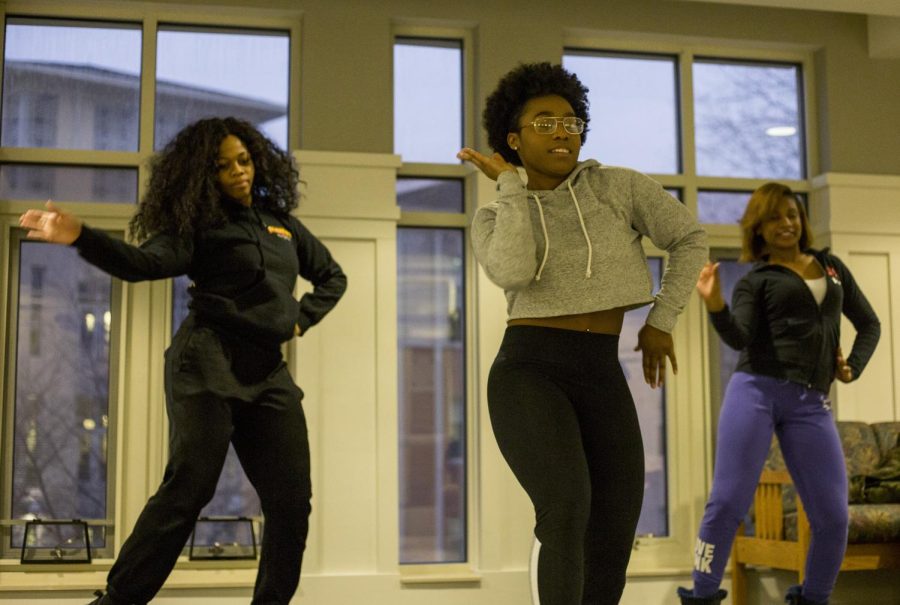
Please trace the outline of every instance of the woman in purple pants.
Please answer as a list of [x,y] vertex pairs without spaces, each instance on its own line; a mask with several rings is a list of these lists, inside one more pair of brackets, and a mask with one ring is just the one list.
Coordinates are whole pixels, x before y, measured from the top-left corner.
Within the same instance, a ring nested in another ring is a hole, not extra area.
[[[747,275],[736,285],[730,309],[722,297],[716,263],[706,263],[697,285],[716,331],[727,344],[741,353],[738,365],[727,387],[719,422],[714,480],[694,552],[693,590],[677,589],[683,605],[716,605],[727,595],[719,586],[739,522],[748,511],[774,432],[778,439],[788,468],[808,514],[812,531],[804,584],[789,588],[786,603],[816,605],[827,603],[843,558],[848,530],[848,487],[843,455],[827,395],[833,378],[849,383],[858,377],[868,362],[880,337],[880,322],[846,266],[827,250],[811,250],[812,238],[802,204],[787,186],[770,182],[753,192],[741,221],[743,239],[741,261],[756,262]],[[839,347],[841,314],[848,316],[857,333],[850,355],[845,360]]]

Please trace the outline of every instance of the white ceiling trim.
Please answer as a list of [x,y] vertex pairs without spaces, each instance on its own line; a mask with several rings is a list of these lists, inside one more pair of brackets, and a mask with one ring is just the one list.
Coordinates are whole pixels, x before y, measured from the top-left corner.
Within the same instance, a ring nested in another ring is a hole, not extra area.
[[900,0],[676,0],[684,2],[704,2],[708,3],[771,7],[818,11],[853,13],[881,16],[900,17]]

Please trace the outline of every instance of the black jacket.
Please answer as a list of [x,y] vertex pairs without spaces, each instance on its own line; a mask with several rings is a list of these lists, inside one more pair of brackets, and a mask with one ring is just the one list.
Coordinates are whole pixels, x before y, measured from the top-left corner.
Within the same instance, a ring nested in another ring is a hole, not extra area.
[[840,322],[842,313],[848,317],[857,332],[850,354],[844,359],[852,367],[854,379],[860,375],[874,351],[880,335],[880,322],[846,266],[826,249],[822,251],[810,250],[826,272],[826,295],[821,305],[817,304],[808,286],[798,274],[783,266],[759,262],[736,284],[731,306],[710,315],[713,326],[728,345],[741,352],[736,370],[786,379],[827,393],[835,374],[836,351],[840,343]]
[[[186,273],[193,282],[189,306],[198,320],[229,336],[240,336],[265,347],[276,346],[294,336],[295,323],[304,332],[331,310],[346,289],[346,277],[325,246],[317,239],[293,216],[276,214],[265,209],[234,204],[228,208],[229,220],[221,226],[196,234],[192,242],[168,233],[156,234],[137,248],[84,225],[74,245],[85,260],[114,276],[127,281],[136,281],[173,277]],[[292,295],[298,274],[313,284],[314,289],[297,300]]]

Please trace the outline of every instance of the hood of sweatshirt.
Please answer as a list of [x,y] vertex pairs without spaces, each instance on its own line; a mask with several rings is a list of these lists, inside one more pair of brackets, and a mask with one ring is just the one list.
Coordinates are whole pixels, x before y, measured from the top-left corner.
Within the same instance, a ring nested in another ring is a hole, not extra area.
[[541,196],[548,200],[557,198],[561,195],[569,198],[574,206],[585,242],[587,248],[585,278],[591,278],[591,268],[593,257],[593,246],[585,224],[583,214],[578,199],[578,190],[588,188],[589,184],[583,179],[578,178],[585,169],[601,166],[596,160],[590,159],[578,163],[569,175],[554,190],[536,191],[531,191],[529,197],[537,204],[544,238],[544,249],[541,263],[535,276],[536,281],[540,281],[542,273],[550,254],[551,244],[547,228],[543,205],[541,201]]

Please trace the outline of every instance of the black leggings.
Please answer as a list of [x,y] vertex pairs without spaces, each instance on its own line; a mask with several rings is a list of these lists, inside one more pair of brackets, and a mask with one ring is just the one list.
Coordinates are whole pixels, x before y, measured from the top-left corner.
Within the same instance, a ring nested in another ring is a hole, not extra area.
[[500,450],[534,505],[536,516],[535,534],[541,544],[538,567],[540,605],[602,605],[618,603],[625,584],[625,576],[642,503],[644,474],[643,445],[634,403],[618,360],[618,336],[530,326],[509,326],[488,380],[488,403],[492,425]]

